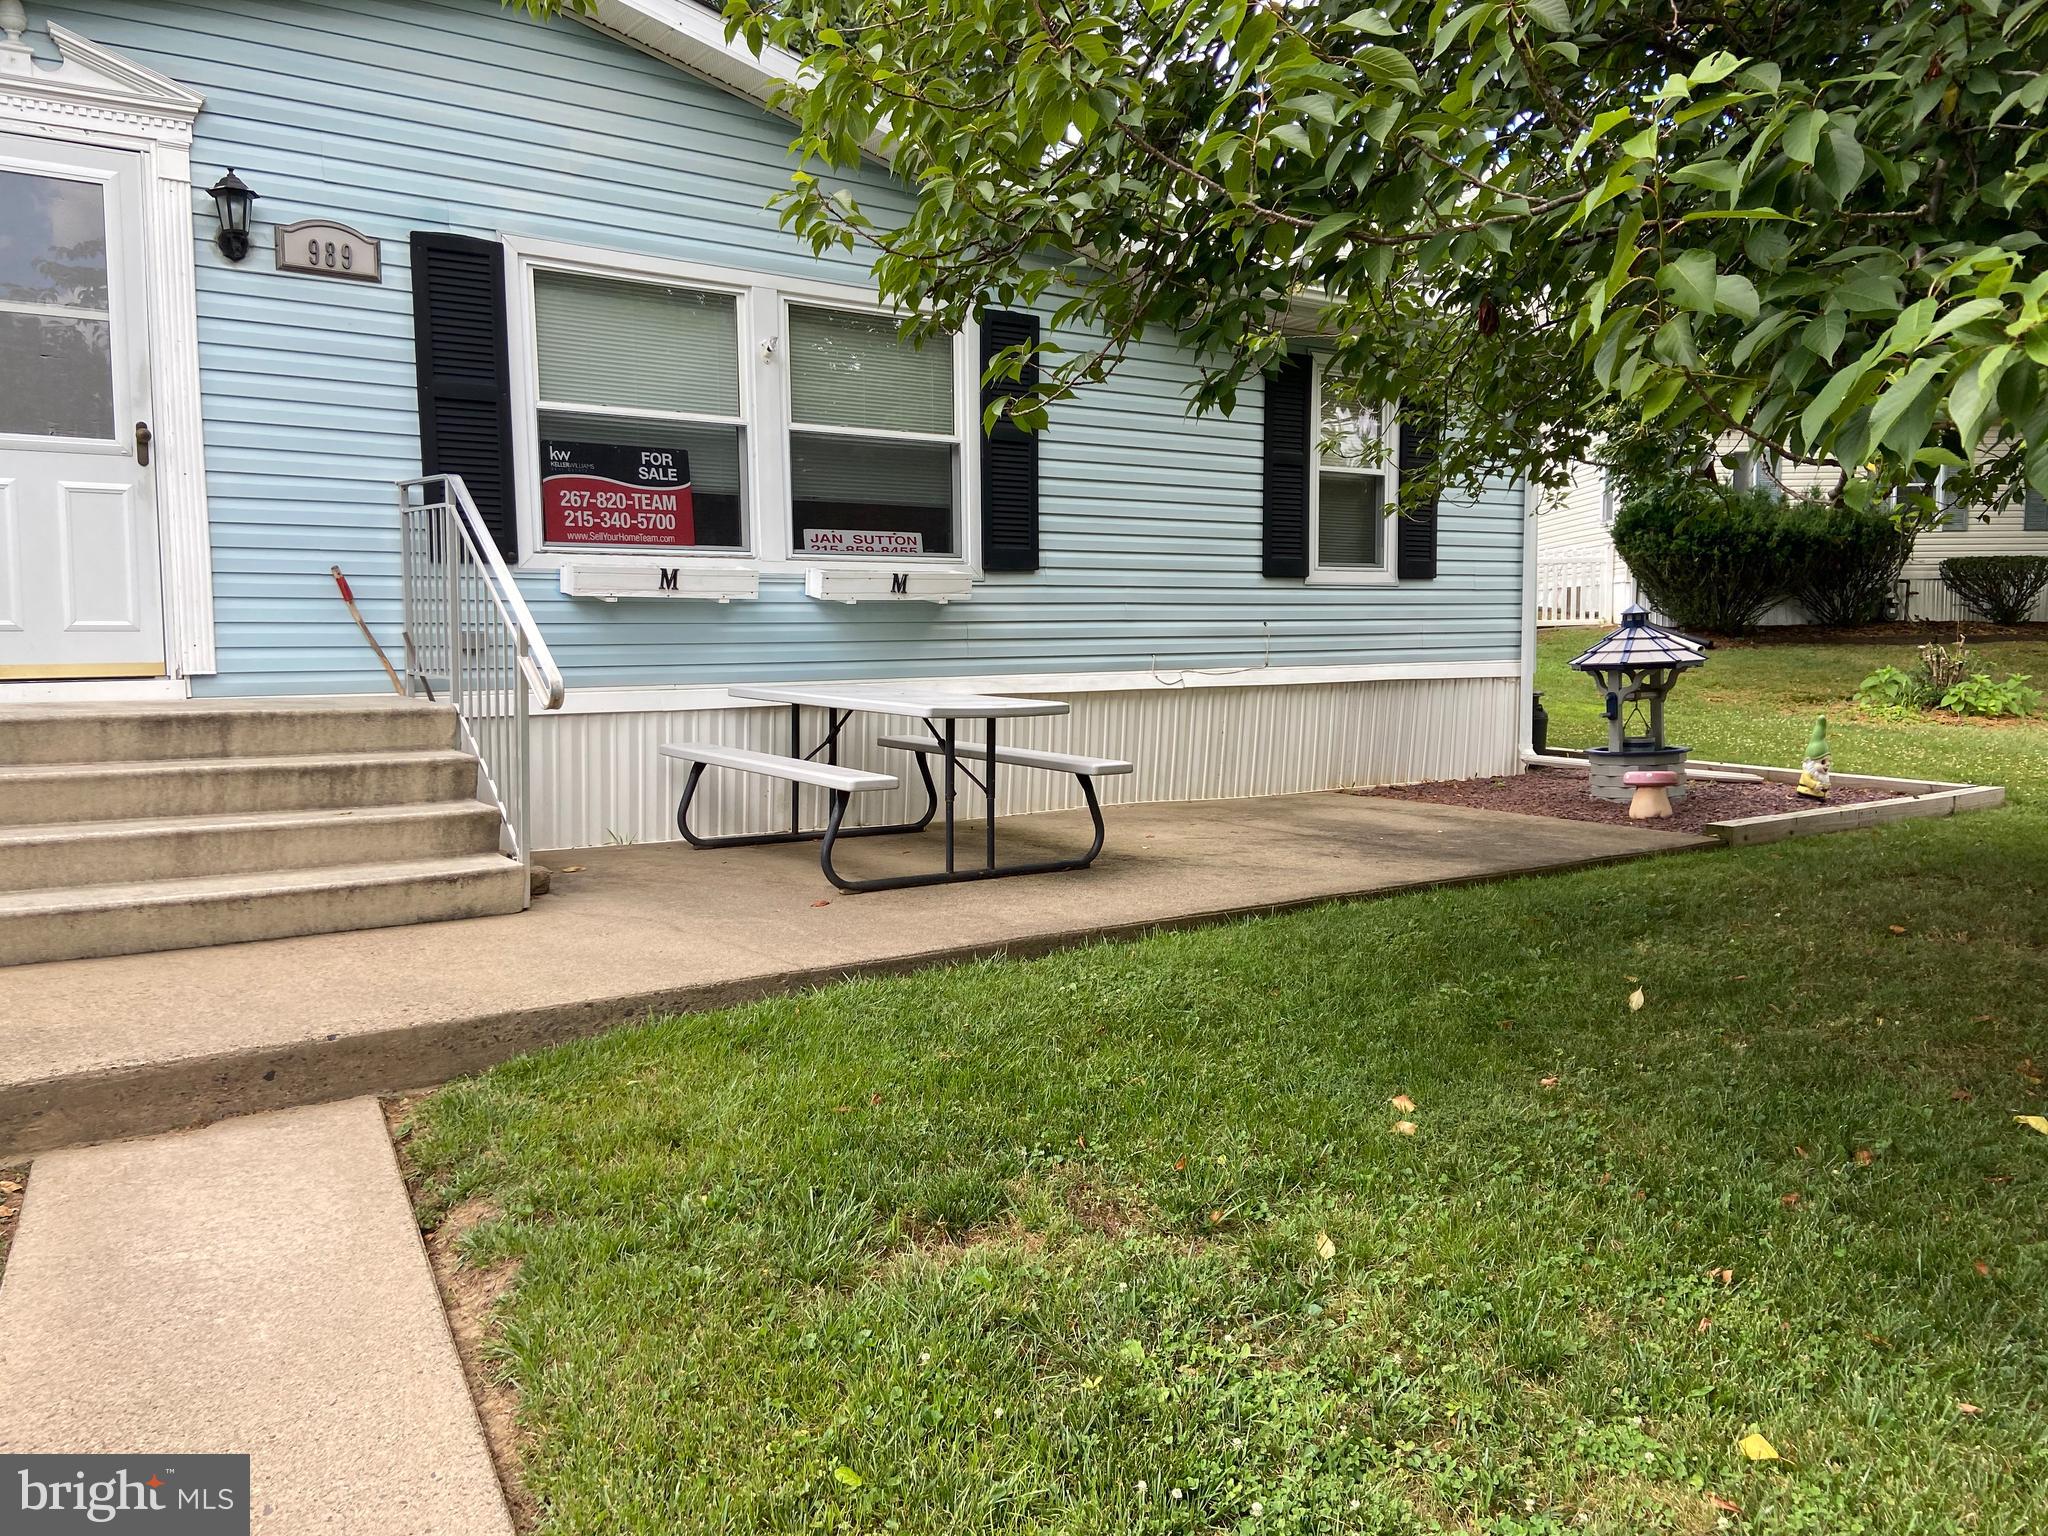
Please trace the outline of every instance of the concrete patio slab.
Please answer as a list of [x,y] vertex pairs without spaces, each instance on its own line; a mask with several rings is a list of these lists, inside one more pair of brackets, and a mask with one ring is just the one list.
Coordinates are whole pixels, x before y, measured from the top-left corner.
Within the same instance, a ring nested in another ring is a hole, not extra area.
[[[429,1085],[539,1046],[657,1012],[705,1009],[844,977],[998,953],[1033,954],[1088,940],[1425,886],[1489,879],[1711,845],[1707,838],[1334,793],[1111,809],[1107,850],[1089,871],[850,896],[827,885],[811,844],[703,851],[672,843],[552,854],[553,892],[524,914],[194,950],[0,969],[0,1158],[280,1106]],[[1001,822],[1003,858],[1046,857],[1087,844],[1085,814],[1058,813]],[[935,836],[842,843],[842,868],[853,874],[928,868],[939,858]]]
[[226,1122],[203,1130],[53,1154],[38,1160],[0,1293],[0,1452],[250,1454],[253,1532],[411,1533],[415,1536],[512,1536],[505,1505],[377,1102],[361,1099]]

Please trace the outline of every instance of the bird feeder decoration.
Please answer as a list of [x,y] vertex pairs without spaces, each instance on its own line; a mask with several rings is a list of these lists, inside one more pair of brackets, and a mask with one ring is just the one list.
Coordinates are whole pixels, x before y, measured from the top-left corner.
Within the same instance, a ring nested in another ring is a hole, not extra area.
[[1703,665],[1707,658],[1697,642],[1651,623],[1646,609],[1631,604],[1618,627],[1570,663],[1570,667],[1591,677],[1604,694],[1608,744],[1588,749],[1592,798],[1627,805],[1635,791],[1624,779],[1631,773],[1669,770],[1678,776],[1668,791],[1672,799],[1682,798],[1686,789],[1684,766],[1690,748],[1666,743],[1664,702],[1683,671]]

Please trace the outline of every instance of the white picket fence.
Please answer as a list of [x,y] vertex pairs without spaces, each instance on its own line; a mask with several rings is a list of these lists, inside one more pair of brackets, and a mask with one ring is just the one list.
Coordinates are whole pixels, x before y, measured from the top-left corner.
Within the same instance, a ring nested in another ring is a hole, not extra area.
[[1555,555],[1538,555],[1536,579],[1536,610],[1538,626],[1590,625],[1614,622],[1612,581],[1607,561],[1597,552],[1562,551]]

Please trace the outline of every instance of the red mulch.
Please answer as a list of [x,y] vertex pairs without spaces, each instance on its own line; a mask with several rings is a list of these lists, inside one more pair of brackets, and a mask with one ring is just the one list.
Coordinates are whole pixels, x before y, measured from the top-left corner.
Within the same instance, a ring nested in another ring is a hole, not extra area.
[[[1740,784],[1691,781],[1686,796],[1674,802],[1672,818],[1631,823],[1625,806],[1591,798],[1586,775],[1572,770],[1535,768],[1516,776],[1442,781],[1353,791],[1362,795],[1462,806],[1540,816],[1636,826],[1649,831],[1698,832],[1711,822],[1815,808],[1817,803],[1798,796],[1791,785],[1776,783]],[[1824,804],[1837,805],[1895,798],[1888,790],[1837,785]]]

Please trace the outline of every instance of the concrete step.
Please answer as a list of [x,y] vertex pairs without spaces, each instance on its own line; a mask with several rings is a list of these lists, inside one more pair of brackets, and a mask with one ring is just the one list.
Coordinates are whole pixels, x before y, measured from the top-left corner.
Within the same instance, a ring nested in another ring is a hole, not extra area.
[[498,849],[501,817],[484,802],[451,800],[408,805],[48,824],[0,828],[0,891],[24,891],[488,853]]
[[476,790],[476,759],[451,748],[97,763],[73,762],[35,764],[0,768],[0,826],[388,805],[473,798]]
[[526,905],[526,871],[495,852],[454,857],[0,893],[0,966],[142,953],[517,912]]
[[[513,1528],[377,1103],[363,1100],[239,1119],[200,1130],[44,1156],[34,1165],[0,1299],[0,1446],[13,1453],[165,1453],[216,1449],[250,1453],[251,1510],[234,1515],[256,1533],[404,1533],[408,1536],[512,1536]],[[165,1529],[230,1529],[227,1517],[183,1523],[175,1513]]]
[[169,701],[142,703],[45,704],[0,707],[0,765],[118,762],[453,747],[458,739],[453,707],[387,695],[341,697]]

